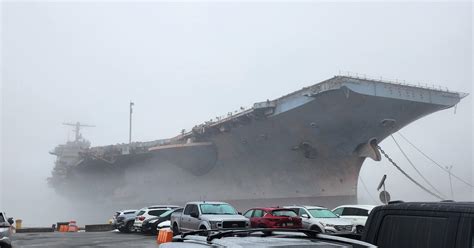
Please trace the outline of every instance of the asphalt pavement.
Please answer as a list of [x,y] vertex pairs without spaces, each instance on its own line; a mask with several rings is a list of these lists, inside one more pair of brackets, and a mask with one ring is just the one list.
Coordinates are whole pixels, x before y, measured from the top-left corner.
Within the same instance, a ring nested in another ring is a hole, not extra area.
[[122,248],[132,247],[157,248],[158,246],[156,242],[156,236],[148,236],[140,234],[126,234],[114,231],[110,232],[88,232],[66,233],[59,232],[49,233],[17,233],[13,235],[13,248],[32,247],[66,248],[73,247],[113,247]]

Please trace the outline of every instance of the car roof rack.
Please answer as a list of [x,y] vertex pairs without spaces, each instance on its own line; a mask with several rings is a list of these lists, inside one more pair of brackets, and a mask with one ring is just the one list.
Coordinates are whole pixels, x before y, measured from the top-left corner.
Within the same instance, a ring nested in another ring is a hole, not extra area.
[[258,228],[254,229],[248,229],[228,230],[221,230],[214,234],[210,234],[207,238],[208,243],[209,242],[216,238],[218,239],[229,235],[241,233],[250,233],[268,231],[290,232],[294,232],[303,233],[309,237],[314,238],[316,238],[317,234],[321,233],[320,232],[312,230],[304,229],[285,229],[261,228]]
[[[236,234],[243,233],[266,232],[281,232],[302,233],[306,235],[310,238],[333,241],[341,242],[350,243],[361,245],[369,247],[377,247],[373,245],[362,241],[336,236],[323,234],[318,231],[305,229],[294,229],[272,228],[256,228],[254,229],[247,229],[229,230],[225,231],[221,230],[213,230],[218,232],[217,233],[208,235],[206,241],[209,243],[211,243],[213,239],[219,239],[226,236]],[[212,233],[212,230],[206,230],[210,233]]]
[[388,204],[390,205],[391,204],[395,204],[404,203],[404,201],[400,200],[395,200],[393,201],[389,201]]

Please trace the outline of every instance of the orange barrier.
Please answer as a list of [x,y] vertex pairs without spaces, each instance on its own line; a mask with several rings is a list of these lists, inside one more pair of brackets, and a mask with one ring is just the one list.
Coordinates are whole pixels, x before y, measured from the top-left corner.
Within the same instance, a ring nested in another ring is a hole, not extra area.
[[76,221],[72,220],[69,222],[68,229],[67,231],[70,232],[76,232],[78,231],[78,227],[77,226]]
[[173,237],[173,233],[170,229],[164,228],[165,229],[160,229],[160,230],[157,237],[157,243],[159,244],[164,243],[171,242]]
[[68,225],[60,225],[59,230],[59,232],[67,232],[69,228]]

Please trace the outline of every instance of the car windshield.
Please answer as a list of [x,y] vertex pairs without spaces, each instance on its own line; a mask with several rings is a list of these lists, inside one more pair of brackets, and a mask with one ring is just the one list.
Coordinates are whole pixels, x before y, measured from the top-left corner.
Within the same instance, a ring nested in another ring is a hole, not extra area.
[[327,209],[309,209],[310,214],[314,217],[317,218],[338,218],[338,216],[334,214],[334,213]]
[[296,217],[297,215],[294,211],[290,210],[274,210],[273,212],[272,210],[272,215],[275,216],[281,216],[292,217]]
[[172,214],[175,210],[176,209],[172,209],[170,210],[169,210],[161,214],[159,217],[167,217],[167,216]]
[[237,214],[237,211],[231,206],[227,204],[200,204],[201,213],[204,214],[226,214],[233,215]]
[[165,212],[167,212],[167,210],[165,209],[161,210],[151,210],[147,213],[152,216],[157,216],[157,217],[164,213]]

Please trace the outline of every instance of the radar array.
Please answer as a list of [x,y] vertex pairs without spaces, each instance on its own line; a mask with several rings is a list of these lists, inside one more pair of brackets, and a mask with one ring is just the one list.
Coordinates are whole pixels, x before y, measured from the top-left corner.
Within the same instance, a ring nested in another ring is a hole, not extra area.
[[74,123],[61,123],[64,125],[69,126],[73,126],[74,128],[75,137],[75,141],[79,141],[82,137],[80,133],[80,129],[83,127],[95,127],[94,125],[90,125],[79,123],[81,122],[78,122]]

